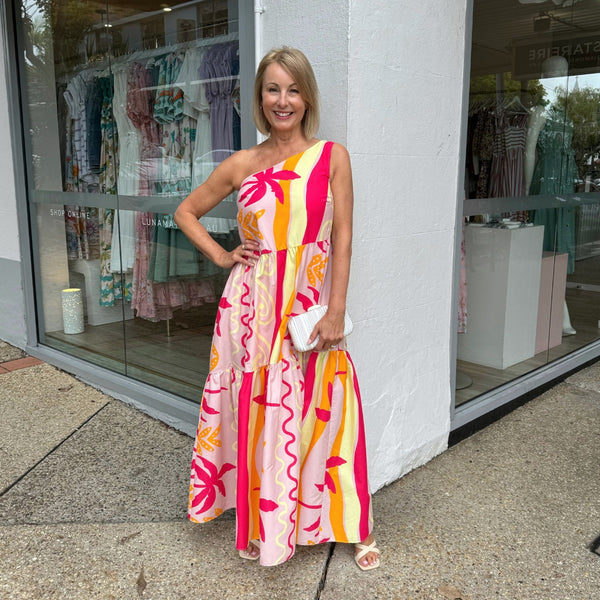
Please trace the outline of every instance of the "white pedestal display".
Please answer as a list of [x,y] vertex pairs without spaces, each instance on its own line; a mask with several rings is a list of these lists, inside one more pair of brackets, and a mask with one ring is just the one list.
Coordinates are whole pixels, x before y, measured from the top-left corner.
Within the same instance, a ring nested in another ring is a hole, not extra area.
[[83,276],[84,281],[83,286],[85,291],[86,309],[87,321],[89,325],[100,325],[125,320],[134,319],[133,311],[129,303],[125,303],[124,308],[121,301],[117,301],[114,306],[101,306],[99,302],[100,298],[100,262],[98,258],[91,260],[80,260],[72,261],[69,266],[72,273],[78,273]]
[[511,229],[470,226],[465,227],[465,240],[467,279],[467,332],[458,336],[458,359],[502,370],[534,356],[535,351],[544,226],[523,227]]
[[537,354],[562,344],[564,313],[568,259],[568,254],[564,253],[555,255],[551,252],[544,252],[542,260],[539,304],[538,309],[538,319],[535,354]]

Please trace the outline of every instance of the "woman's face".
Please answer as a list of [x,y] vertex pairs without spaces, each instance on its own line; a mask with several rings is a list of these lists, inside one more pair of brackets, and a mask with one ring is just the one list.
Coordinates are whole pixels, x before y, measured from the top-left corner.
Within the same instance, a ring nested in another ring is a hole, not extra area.
[[295,82],[290,75],[280,64],[275,62],[270,64],[264,72],[262,88],[262,110],[264,115],[271,127],[271,131],[286,132],[292,132],[300,128],[306,109],[306,105]]

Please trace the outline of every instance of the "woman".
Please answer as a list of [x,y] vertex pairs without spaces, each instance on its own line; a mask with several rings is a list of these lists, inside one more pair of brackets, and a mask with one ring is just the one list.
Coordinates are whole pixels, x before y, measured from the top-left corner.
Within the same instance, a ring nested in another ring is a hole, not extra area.
[[[259,65],[255,85],[253,115],[257,128],[269,138],[251,149],[239,151],[221,163],[208,179],[182,202],[174,219],[195,246],[219,266],[232,269],[218,309],[211,354],[211,370],[205,386],[193,458],[188,517],[193,521],[204,523],[229,508],[236,507],[236,546],[242,557],[273,566],[293,557],[296,543],[308,545],[333,541],[356,543],[355,560],[362,570],[379,567],[379,554],[372,536],[371,501],[368,488],[364,432],[358,383],[343,338],[352,235],[352,182],[349,155],[343,146],[313,138],[319,123],[318,92],[312,68],[302,52],[286,47],[268,52]],[[198,220],[234,190],[238,190],[238,221],[242,244],[229,252],[212,239]],[[288,317],[302,313],[315,304],[329,305],[326,313],[313,330],[311,340],[319,338],[314,351],[302,353],[294,349],[287,328]]]

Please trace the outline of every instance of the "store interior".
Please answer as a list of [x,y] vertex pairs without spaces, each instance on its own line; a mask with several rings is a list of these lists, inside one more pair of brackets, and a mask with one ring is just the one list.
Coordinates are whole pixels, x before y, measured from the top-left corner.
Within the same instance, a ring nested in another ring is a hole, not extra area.
[[465,180],[464,225],[458,344],[456,406],[472,400],[600,339],[600,1],[594,0],[474,0],[474,13]]
[[[34,2],[26,3],[20,39],[24,60],[20,65],[31,135],[31,162],[33,238],[40,342],[51,347],[197,402],[209,368],[212,331],[227,272],[213,265],[190,244],[171,219],[180,201],[209,175],[216,165],[242,146],[238,0],[171,2],[86,2],[63,0],[54,3]],[[239,243],[234,195],[201,220],[211,235],[227,249]]]

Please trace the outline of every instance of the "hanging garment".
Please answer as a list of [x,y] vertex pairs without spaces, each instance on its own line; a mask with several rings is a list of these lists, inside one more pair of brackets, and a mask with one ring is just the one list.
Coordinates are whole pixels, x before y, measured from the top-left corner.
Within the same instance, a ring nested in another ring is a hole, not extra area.
[[150,263],[154,229],[157,225],[156,214],[140,212],[136,216],[136,257],[133,272],[132,295],[132,307],[136,312],[136,316],[152,321],[158,321],[172,318],[174,310],[198,306],[216,301],[213,282],[209,280],[193,281],[179,280],[157,283],[150,281],[147,276]]
[[[100,297],[99,302],[101,306],[113,306],[117,300],[131,301],[131,274],[113,273],[111,269],[113,232],[115,213],[115,209],[103,207],[100,211]],[[100,83],[103,94],[103,100],[101,116],[101,125],[102,137],[100,171],[99,177],[100,193],[115,195],[117,191],[118,147],[118,138],[113,117],[112,105],[113,95],[113,81],[111,77],[101,78]]]
[[74,191],[81,191],[81,181],[79,177],[79,168],[77,158],[77,154],[74,141],[75,129],[75,123],[72,117],[70,108],[68,103],[65,103],[67,113],[65,121],[65,168],[64,172],[65,182],[65,191],[73,192]]
[[[206,97],[210,107],[211,132],[212,148],[216,162],[220,162],[229,156],[235,148],[233,129],[233,95],[237,82],[237,74],[234,75],[235,65],[239,46],[237,42],[217,44],[205,52],[200,69],[201,79],[206,80],[205,87]],[[223,151],[222,157],[218,154]],[[239,61],[237,67],[239,71]]]
[[160,162],[159,177],[156,183],[156,194],[166,196],[181,196],[186,195],[192,190],[192,141],[195,134],[195,122],[186,116],[179,120],[162,126],[162,158]]
[[[125,64],[114,69],[114,93],[112,105],[118,138],[118,169],[117,188],[119,196],[137,196],[139,192],[139,154],[141,143],[140,133],[127,115],[127,90],[128,68]],[[110,269],[112,273],[133,270],[135,256],[135,217],[133,211],[117,210],[114,217]]]
[[494,142],[493,161],[490,177],[490,197],[502,197],[521,196],[525,195],[524,168],[524,154],[528,119],[527,115],[516,115],[512,117],[505,114],[499,118]]
[[294,555],[296,543],[306,545],[335,541],[355,543],[365,539],[372,529],[371,502],[368,487],[364,430],[360,394],[354,367],[343,340],[335,350],[300,353],[293,348],[287,329],[288,317],[306,310],[315,303],[327,304],[331,282],[330,261],[333,202],[329,187],[329,168],[332,143],[320,141],[309,149],[245,179],[238,194],[241,238],[260,242],[260,258],[255,266],[234,265],[219,304],[212,346],[210,370],[205,386],[192,463],[188,518],[202,523],[219,515],[226,509],[236,507],[237,530],[236,547],[244,550],[251,539],[260,538],[260,563],[267,566],[282,563]]
[[171,215],[156,214],[154,218],[155,223],[147,276],[151,282],[165,282],[179,278],[189,278],[198,279],[200,274],[200,254],[183,233],[174,223]]
[[488,198],[490,168],[493,154],[494,135],[495,127],[495,117],[491,111],[483,111],[477,115],[477,121],[474,130],[472,145],[473,154],[477,159],[479,166],[476,193],[477,198]]
[[154,106],[154,117],[157,122],[161,124],[170,123],[183,117],[183,108],[184,102],[182,89],[174,85],[178,78],[183,61],[183,57],[174,53],[170,53],[157,62],[159,69],[157,90]]
[[200,81],[200,66],[207,48],[192,48],[187,51],[176,83],[183,91],[184,102],[183,107],[184,114],[194,120],[196,125],[193,141],[192,158],[192,177],[191,188],[193,189],[203,183],[216,165],[213,162],[211,154],[212,147],[211,142],[211,127],[209,111],[210,106],[206,98],[205,87]]
[[88,151],[88,138],[86,110],[90,90],[95,89],[93,103],[97,102],[99,96],[103,94],[101,78],[91,85],[94,78],[93,71],[87,70],[75,75],[67,86],[63,96],[69,109],[72,121],[72,146],[77,159],[78,170],[77,177],[81,181],[82,191],[91,192],[97,191],[98,185],[98,177],[97,172],[93,172],[90,166]]
[[[201,84],[200,75],[200,66],[207,48],[192,48],[187,51],[176,83],[183,91],[184,104],[183,113],[196,123],[192,147],[192,174],[191,189],[195,189],[205,181],[218,163],[212,151],[210,114],[209,112],[210,106],[206,98],[205,85]],[[217,217],[202,217],[201,222],[211,234],[228,234],[237,228],[236,220]],[[230,201],[235,202],[233,194]],[[223,153],[218,153],[221,159]]]
[[100,258],[100,250],[99,221],[98,209],[93,207],[83,207],[76,205],[65,205],[64,208],[65,227],[67,248],[67,258],[70,260],[82,259],[87,260]]
[[102,306],[113,306],[115,301],[124,299],[128,302],[131,302],[131,275],[123,275],[111,272],[110,267],[112,250],[111,245],[112,244],[115,209],[99,209],[100,217],[100,245],[101,249],[100,260],[100,293],[99,304]]
[[94,173],[98,173],[100,169],[102,133],[101,130],[101,113],[103,98],[101,89],[96,78],[92,78],[87,85],[87,95],[85,111],[87,138],[87,154],[90,170]]
[[[578,176],[574,150],[572,149],[573,125],[562,117],[557,116],[553,118],[548,118],[538,138],[537,146],[538,160],[535,166],[529,195],[557,195],[575,192],[575,181]],[[544,238],[543,247],[545,251],[569,254],[567,272],[572,273],[575,268],[575,207],[536,209],[533,222],[537,225],[544,225]]]
[[159,123],[161,139],[161,158],[155,189],[156,195],[183,195],[191,192],[192,166],[192,148],[196,133],[196,120],[184,113],[184,92],[177,84],[180,72],[183,65],[183,57],[175,54],[169,54],[159,62],[159,74],[158,89],[154,106],[154,118]]
[[467,333],[467,288],[466,265],[465,230],[465,219],[463,219],[461,234],[461,257],[459,279],[459,291],[458,314],[458,333]]
[[160,133],[158,125],[154,118],[153,113],[155,97],[153,90],[154,83],[151,69],[137,61],[130,65],[127,84],[127,115],[140,134],[139,161],[139,195],[146,196],[153,194],[155,183],[158,178],[158,164],[161,159]]
[[[525,195],[524,156],[528,122],[528,115],[520,114],[503,113],[497,117],[497,123],[489,185],[489,197],[512,197]],[[527,211],[502,212],[502,217],[508,217],[526,223],[529,217]]]
[[[82,192],[96,191],[98,174],[91,172],[88,156],[88,142],[86,137],[92,110],[88,110],[86,103],[89,95],[90,104],[95,105],[100,95],[98,82],[92,76],[91,72],[84,72],[73,78],[65,90],[64,95],[66,109],[65,154],[65,191]],[[67,254],[68,260],[85,259],[97,259],[100,255],[99,220],[97,208],[88,208],[75,205],[64,205]]]

